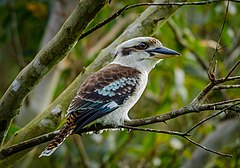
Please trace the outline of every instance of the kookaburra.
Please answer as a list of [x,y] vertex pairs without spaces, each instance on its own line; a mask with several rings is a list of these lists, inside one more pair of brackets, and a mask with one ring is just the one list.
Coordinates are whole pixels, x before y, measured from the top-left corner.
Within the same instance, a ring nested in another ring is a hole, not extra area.
[[161,42],[155,38],[151,37],[139,37],[123,42],[122,44],[118,45],[115,51],[115,57],[113,61],[98,71],[94,73],[87,79],[84,82],[80,87],[76,95],[71,102],[66,114],[67,118],[65,125],[61,129],[59,133],[50,142],[40,156],[48,156],[52,154],[70,134],[76,133],[84,127],[95,121],[104,125],[112,124],[113,125],[120,125],[124,124],[124,121],[129,121],[128,112],[138,100],[142,94],[147,84],[149,72],[163,59],[173,57],[180,55],[179,53],[163,46]]

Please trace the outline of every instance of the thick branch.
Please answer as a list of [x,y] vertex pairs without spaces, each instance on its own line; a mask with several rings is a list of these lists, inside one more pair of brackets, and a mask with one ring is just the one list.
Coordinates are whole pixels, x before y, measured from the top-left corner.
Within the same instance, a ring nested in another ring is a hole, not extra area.
[[24,150],[35,146],[38,145],[43,142],[47,140],[49,140],[53,138],[59,131],[57,131],[47,134],[45,134],[39,137],[34,138],[30,140],[26,141],[20,143],[4,149],[0,150],[0,160],[2,160],[16,153]]
[[88,24],[101,9],[103,7],[107,0],[82,0],[78,5],[74,11],[64,24],[60,30],[56,35],[46,46],[41,49],[33,61],[26,67],[22,70],[10,86],[0,101],[0,123],[1,127],[0,132],[0,143],[2,142],[6,133],[11,122],[13,117],[18,113],[22,103],[24,99],[45,74],[56,65],[59,61],[63,59],[64,57],[70,50],[72,48],[79,37]]

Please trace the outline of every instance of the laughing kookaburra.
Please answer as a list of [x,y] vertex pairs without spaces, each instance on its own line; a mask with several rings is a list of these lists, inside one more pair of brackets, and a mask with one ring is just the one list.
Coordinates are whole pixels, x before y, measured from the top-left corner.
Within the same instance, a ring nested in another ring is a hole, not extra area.
[[72,101],[67,111],[67,119],[65,124],[60,131],[48,145],[40,156],[48,156],[52,154],[69,135],[77,132],[84,127],[95,121],[104,125],[120,125],[124,124],[124,121],[129,121],[128,112],[138,100],[142,94],[146,86],[149,72],[163,59],[173,57],[180,55],[179,53],[163,46],[159,40],[151,37],[139,37],[124,42],[116,47],[115,58],[112,62],[90,76],[80,87]]

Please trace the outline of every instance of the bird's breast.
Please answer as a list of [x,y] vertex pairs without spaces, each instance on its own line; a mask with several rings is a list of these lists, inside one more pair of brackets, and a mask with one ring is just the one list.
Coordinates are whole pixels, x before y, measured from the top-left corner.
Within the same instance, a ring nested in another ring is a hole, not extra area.
[[131,96],[128,97],[124,100],[122,105],[118,108],[112,112],[101,118],[96,121],[105,125],[120,125],[124,124],[124,121],[129,121],[128,113],[130,109],[134,106],[141,96],[146,87],[147,83],[147,79],[148,77],[146,73],[144,73],[139,76],[137,84],[135,89]]

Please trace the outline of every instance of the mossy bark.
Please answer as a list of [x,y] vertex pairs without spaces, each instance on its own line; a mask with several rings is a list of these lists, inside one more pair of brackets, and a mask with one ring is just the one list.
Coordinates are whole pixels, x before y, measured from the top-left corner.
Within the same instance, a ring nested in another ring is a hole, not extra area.
[[0,144],[4,139],[4,137],[11,122],[13,117],[18,113],[24,99],[45,74],[51,69],[68,54],[70,50],[74,45],[77,41],[79,37],[88,24],[102,8],[107,1],[108,0],[82,0],[78,5],[74,11],[66,21],[62,27],[56,35],[46,46],[42,48],[31,63],[26,67],[22,70],[10,86],[0,101],[0,122],[1,126],[0,133]]

